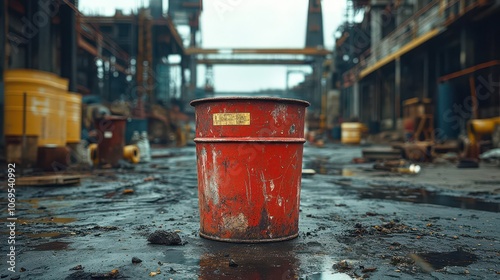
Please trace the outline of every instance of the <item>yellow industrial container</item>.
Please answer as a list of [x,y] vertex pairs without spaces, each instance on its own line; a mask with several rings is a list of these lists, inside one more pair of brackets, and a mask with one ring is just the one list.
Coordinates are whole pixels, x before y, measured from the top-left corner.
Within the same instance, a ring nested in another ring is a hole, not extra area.
[[361,141],[361,137],[362,133],[366,130],[366,127],[361,123],[354,123],[346,122],[341,124],[341,142],[344,144],[359,144]]
[[66,143],[79,143],[81,139],[81,120],[82,112],[81,114],[82,106],[82,96],[77,93],[69,92],[71,93],[66,94]]
[[26,93],[26,136],[38,136],[38,146],[45,146],[49,145],[62,146],[66,146],[66,101],[65,94],[67,94],[68,80],[51,73],[28,69],[13,69],[4,72],[5,92],[5,99],[4,124],[6,136],[21,136],[23,131],[23,94]]

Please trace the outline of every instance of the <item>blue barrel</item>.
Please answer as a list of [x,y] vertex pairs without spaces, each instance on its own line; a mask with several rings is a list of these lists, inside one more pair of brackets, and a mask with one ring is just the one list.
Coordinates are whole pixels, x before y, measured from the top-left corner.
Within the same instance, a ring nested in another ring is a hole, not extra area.
[[442,140],[457,139],[460,133],[463,121],[458,112],[453,111],[453,104],[459,104],[459,94],[450,82],[446,82],[438,84],[438,90],[436,106],[436,112],[435,116],[436,120],[436,136],[438,140]]
[[332,130],[332,136],[333,140],[341,140],[341,128],[339,124],[338,126],[334,126]]

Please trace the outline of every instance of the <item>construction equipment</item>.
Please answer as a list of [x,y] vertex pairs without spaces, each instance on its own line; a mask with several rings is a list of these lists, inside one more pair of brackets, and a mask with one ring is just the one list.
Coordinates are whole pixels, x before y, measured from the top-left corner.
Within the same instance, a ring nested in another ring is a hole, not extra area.
[[499,145],[498,140],[498,136],[500,129],[500,117],[494,117],[496,118],[484,119],[476,119],[470,120],[467,124],[467,138],[462,146],[463,146],[463,151],[461,155],[461,161],[457,167],[479,167],[480,142],[483,138],[487,136],[492,137],[493,141],[493,146]]

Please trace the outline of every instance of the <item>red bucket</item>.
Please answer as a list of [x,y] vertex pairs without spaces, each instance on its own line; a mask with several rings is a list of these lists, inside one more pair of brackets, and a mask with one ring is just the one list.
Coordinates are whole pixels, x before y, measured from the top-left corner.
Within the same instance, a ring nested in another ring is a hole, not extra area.
[[298,236],[299,207],[304,133],[305,111],[309,103],[301,100],[257,97],[253,98],[209,98],[192,101],[191,105],[195,107],[196,117],[196,141],[200,221],[200,235],[205,238],[231,242],[268,242],[292,239]]

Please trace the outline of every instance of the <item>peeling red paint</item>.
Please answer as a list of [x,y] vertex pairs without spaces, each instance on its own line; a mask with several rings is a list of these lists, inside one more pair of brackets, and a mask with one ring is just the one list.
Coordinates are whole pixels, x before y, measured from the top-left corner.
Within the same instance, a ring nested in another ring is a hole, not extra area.
[[[304,135],[305,108],[309,103],[296,100],[272,98],[214,98],[194,101],[196,115],[196,139],[200,217],[200,235],[207,238],[233,242],[265,242],[291,239],[297,236],[298,230],[301,172]],[[213,125],[213,113],[250,113],[250,125]]]

